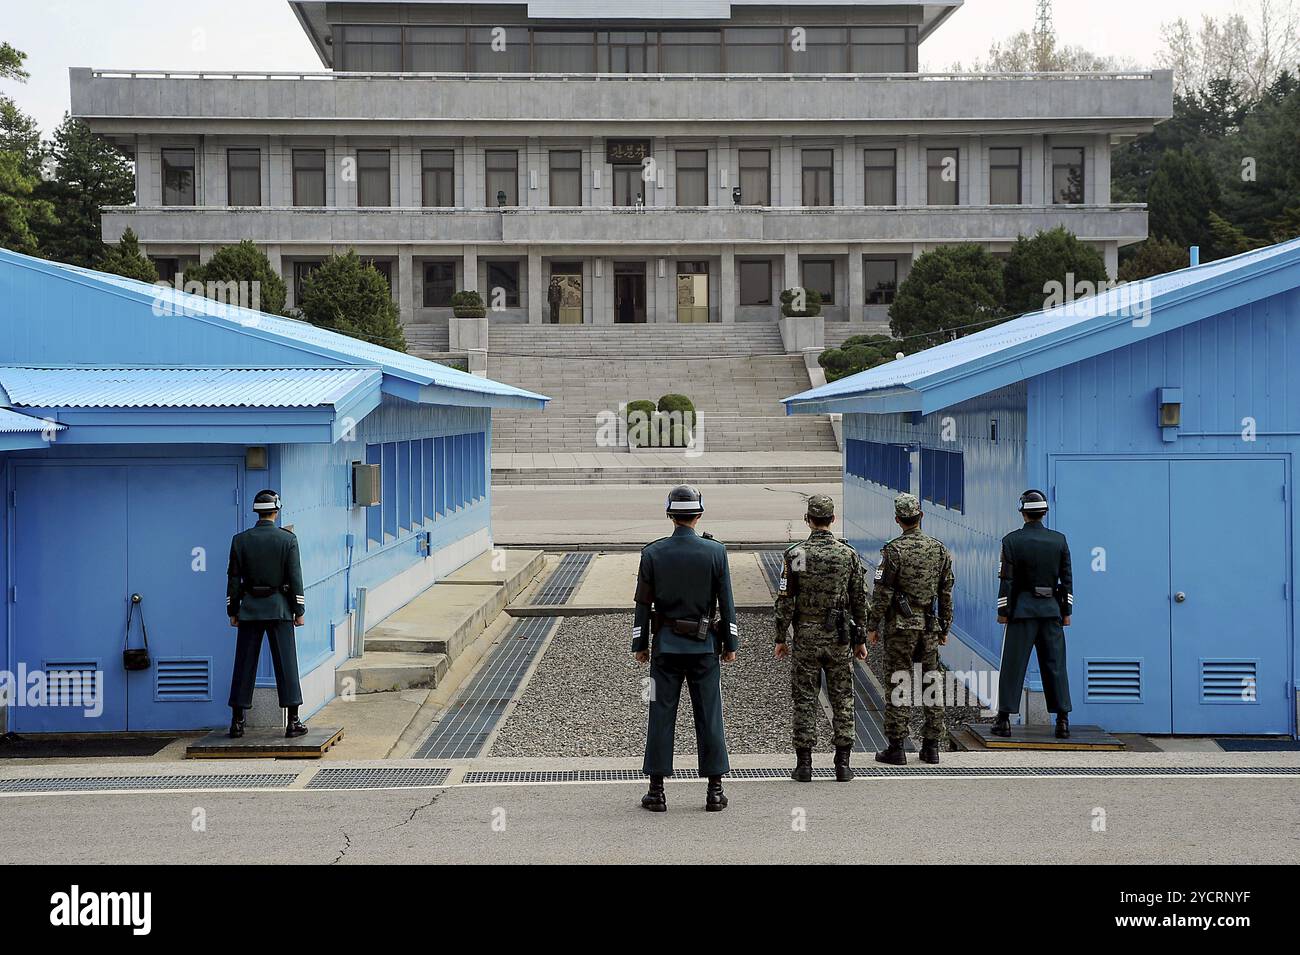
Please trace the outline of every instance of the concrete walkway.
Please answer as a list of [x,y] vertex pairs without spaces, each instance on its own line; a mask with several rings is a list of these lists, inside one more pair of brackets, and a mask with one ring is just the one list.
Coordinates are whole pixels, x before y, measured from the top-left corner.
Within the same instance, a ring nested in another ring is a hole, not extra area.
[[[672,531],[663,511],[670,484],[651,485],[604,484],[581,487],[545,486],[499,486],[492,489],[492,520],[497,543],[503,546],[609,548],[612,544],[639,547]],[[841,484],[752,484],[748,485],[701,485],[707,511],[699,526],[730,546],[802,541],[808,534],[803,519],[809,495],[828,494],[840,505],[843,493]]]

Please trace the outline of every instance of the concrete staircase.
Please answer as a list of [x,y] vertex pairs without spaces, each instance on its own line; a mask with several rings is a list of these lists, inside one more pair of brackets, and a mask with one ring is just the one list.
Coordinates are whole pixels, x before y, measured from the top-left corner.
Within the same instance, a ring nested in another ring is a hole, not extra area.
[[838,322],[825,322],[825,348],[838,348],[850,337],[861,335],[891,335],[889,324],[869,322],[860,323]]
[[489,328],[489,353],[504,356],[520,356],[640,358],[782,355],[784,351],[779,326],[773,322],[726,324],[688,324],[654,323],[634,325],[552,325],[492,324]]
[[421,323],[404,325],[403,330],[409,353],[414,354],[433,353],[446,354],[449,349],[449,330],[446,324]]
[[[362,694],[437,687],[463,649],[473,643],[494,618],[543,571],[544,561],[542,551],[488,551],[442,580],[367,631],[363,656],[345,662],[336,672],[336,692],[341,695],[347,690]],[[504,554],[504,565],[495,559]]]

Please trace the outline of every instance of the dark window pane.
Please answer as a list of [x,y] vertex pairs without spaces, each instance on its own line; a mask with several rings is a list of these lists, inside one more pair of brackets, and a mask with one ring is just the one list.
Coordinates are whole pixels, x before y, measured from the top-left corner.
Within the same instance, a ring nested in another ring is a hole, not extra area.
[[787,34],[783,29],[761,28],[729,28],[724,31],[726,47],[726,66],[729,73],[785,73],[785,54],[787,43]]
[[[518,153],[513,151],[489,151],[485,152],[486,188],[486,201],[488,206],[493,207],[501,205],[510,206],[518,206]],[[501,202],[503,192],[505,202]]]
[[840,28],[813,28],[806,31],[806,48],[802,51],[792,49],[790,57],[791,72],[802,74],[839,73],[848,71],[848,58],[847,31]]
[[465,72],[467,68],[467,54],[466,31],[463,27],[422,28],[414,27],[406,30],[408,69],[417,72]]
[[893,303],[897,286],[897,261],[891,259],[887,260],[864,260],[864,282],[866,297],[865,305],[887,305]]
[[312,261],[298,261],[293,263],[293,270],[294,306],[301,306],[304,281],[323,263],[319,260]]
[[740,305],[772,306],[771,261],[742,261],[739,265],[740,287]]
[[716,73],[721,71],[721,31],[694,31],[690,32],[665,32],[661,34],[663,64],[662,71],[668,73]]
[[342,28],[342,69],[349,72],[398,72],[402,71],[401,52],[401,31],[399,27],[379,27],[347,26]]
[[957,149],[927,149],[928,204],[933,205],[958,205],[959,168],[958,161],[959,154]]
[[359,207],[382,207],[391,205],[391,179],[390,154],[388,150],[357,150],[357,202]]
[[505,28],[503,32],[497,32],[490,28],[475,28],[470,30],[471,40],[471,63],[469,68],[476,72],[513,73],[527,73],[532,69],[529,30],[522,28]]
[[835,269],[833,260],[808,260],[803,263],[803,286],[805,290],[816,291],[822,295],[822,304],[834,304],[834,289]]
[[323,207],[326,203],[325,150],[294,150],[292,155],[293,171],[293,205],[298,206],[308,206]]
[[802,155],[803,165],[803,186],[802,201],[804,206],[830,206],[834,204],[833,185],[833,150],[804,150]]
[[867,149],[865,155],[864,205],[897,205],[897,184],[896,149]]
[[998,148],[989,150],[990,174],[990,204],[1019,204],[1022,200],[1021,177],[1021,150],[1017,148]]
[[196,206],[195,183],[195,151],[191,149],[163,149],[161,153],[162,171],[163,204],[173,206]]
[[454,150],[423,150],[422,155],[422,204],[426,207],[455,207],[454,162]]
[[545,73],[595,73],[595,49],[594,34],[590,32],[537,30],[533,34],[533,71]]
[[771,188],[770,153],[766,150],[741,150],[739,155],[741,199],[743,205],[771,206]]
[[1052,149],[1053,175],[1053,204],[1082,204],[1084,200],[1084,148],[1058,148]]
[[708,152],[703,150],[679,150],[676,154],[677,176],[677,206],[709,206],[708,181]]
[[423,308],[442,308],[451,307],[455,281],[455,266],[453,262],[429,262],[424,264]]
[[487,303],[489,307],[519,307],[520,301],[519,262],[488,262],[487,267],[487,276],[488,284]]
[[228,206],[261,206],[260,150],[254,149],[229,149],[227,153],[228,191]]
[[555,206],[565,206],[574,207],[582,205],[581,175],[581,165],[582,155],[580,151],[551,151],[550,156],[550,205]]

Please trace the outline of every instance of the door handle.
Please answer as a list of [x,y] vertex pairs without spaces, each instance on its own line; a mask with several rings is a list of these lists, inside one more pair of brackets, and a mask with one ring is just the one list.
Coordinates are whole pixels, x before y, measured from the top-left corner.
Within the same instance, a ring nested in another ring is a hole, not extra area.
[[1174,598],[1175,602],[1180,603],[1185,602],[1187,598],[1185,592],[1180,592],[1175,593]]

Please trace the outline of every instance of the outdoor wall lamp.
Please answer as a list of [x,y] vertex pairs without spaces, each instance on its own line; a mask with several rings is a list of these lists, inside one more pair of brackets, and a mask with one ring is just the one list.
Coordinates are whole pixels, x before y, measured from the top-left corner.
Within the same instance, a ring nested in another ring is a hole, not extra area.
[[1176,441],[1181,424],[1182,393],[1180,388],[1161,388],[1158,392],[1159,407],[1158,412],[1158,422],[1162,432],[1162,440],[1171,443]]

